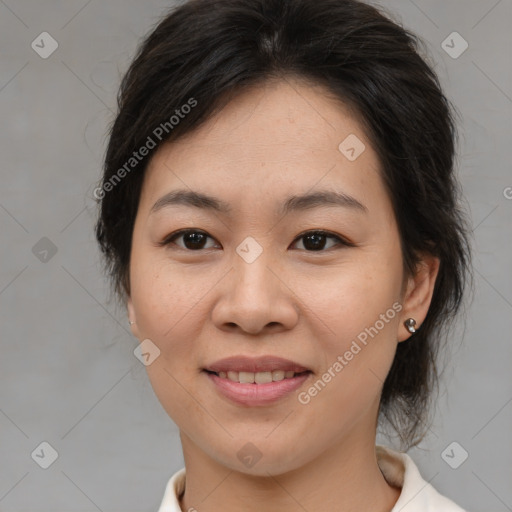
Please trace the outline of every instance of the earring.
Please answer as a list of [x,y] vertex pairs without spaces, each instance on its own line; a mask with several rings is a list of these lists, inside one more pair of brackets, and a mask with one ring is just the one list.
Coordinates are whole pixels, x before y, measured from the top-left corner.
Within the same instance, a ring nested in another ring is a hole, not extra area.
[[415,333],[416,331],[416,320],[412,318],[408,318],[404,323],[405,326],[410,333]]
[[135,321],[129,321],[130,326],[131,325],[135,324]]

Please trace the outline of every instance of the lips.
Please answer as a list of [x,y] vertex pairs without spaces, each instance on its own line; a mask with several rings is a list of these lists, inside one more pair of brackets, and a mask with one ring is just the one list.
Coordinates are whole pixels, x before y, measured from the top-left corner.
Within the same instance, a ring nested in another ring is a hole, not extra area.
[[271,372],[275,370],[292,371],[296,373],[311,372],[310,369],[296,362],[276,356],[264,356],[255,358],[244,356],[234,356],[222,359],[208,365],[203,370],[216,373],[232,371],[233,372],[248,372],[252,373]]
[[229,399],[232,403],[238,406],[251,407],[260,407],[269,406],[287,397],[304,385],[306,381],[310,378],[311,372],[307,372],[302,374],[297,375],[292,378],[260,384],[234,382],[229,379],[219,377],[215,373],[205,372],[209,380],[214,386],[217,392],[225,398]]

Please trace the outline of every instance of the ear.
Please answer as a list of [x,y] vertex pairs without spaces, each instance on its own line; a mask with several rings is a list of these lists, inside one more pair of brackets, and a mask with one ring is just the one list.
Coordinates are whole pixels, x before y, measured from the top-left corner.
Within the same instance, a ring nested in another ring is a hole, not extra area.
[[133,322],[130,326],[132,333],[135,336],[139,339],[140,339],[139,334],[139,329],[136,322],[136,317],[132,299],[131,300],[131,296],[128,296],[126,304],[128,316],[128,321]]
[[409,318],[414,318],[416,321],[416,328],[419,329],[427,315],[432,298],[435,284],[439,269],[440,263],[439,258],[429,254],[424,254],[417,266],[415,275],[409,277],[403,299],[403,309],[401,313],[401,319],[398,334],[398,341],[401,342],[406,340],[412,335],[404,325],[404,321]]

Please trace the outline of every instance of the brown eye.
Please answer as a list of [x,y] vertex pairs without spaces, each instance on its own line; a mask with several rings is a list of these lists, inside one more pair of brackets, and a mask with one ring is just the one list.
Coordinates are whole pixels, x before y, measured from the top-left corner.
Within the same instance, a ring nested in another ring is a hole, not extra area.
[[352,246],[354,245],[340,237],[329,232],[323,231],[310,231],[300,235],[296,240],[303,240],[303,248],[309,252],[318,252],[322,251],[326,248],[328,238],[336,241],[338,242],[327,247],[329,249],[334,246],[338,245],[347,246]]
[[[193,251],[211,248],[206,246],[207,240],[212,238],[203,231],[192,229],[188,229],[186,230],[182,230],[172,234],[165,239],[160,245],[168,245],[172,243],[182,248]],[[181,245],[174,242],[179,239],[183,240]]]
[[[191,251],[198,251],[215,247],[215,244],[208,246],[207,243],[208,239],[215,241],[212,237],[203,231],[195,229],[185,229],[171,234],[158,244],[161,246],[175,245],[183,249]],[[336,246],[354,247],[355,245],[339,236],[326,231],[317,230],[303,233],[296,238],[295,245],[298,241],[303,240],[301,249],[311,252],[321,252]],[[181,239],[182,243],[175,242]],[[335,242],[329,242],[330,239]]]

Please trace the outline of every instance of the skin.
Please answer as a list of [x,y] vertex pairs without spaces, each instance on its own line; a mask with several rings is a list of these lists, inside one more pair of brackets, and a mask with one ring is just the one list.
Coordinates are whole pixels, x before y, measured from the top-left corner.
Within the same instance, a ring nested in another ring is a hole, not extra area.
[[[440,261],[426,254],[415,276],[404,276],[399,235],[391,203],[381,177],[378,158],[355,115],[319,87],[298,80],[284,79],[249,89],[234,98],[208,122],[175,143],[160,147],[147,168],[134,228],[130,268],[130,293],[127,305],[134,335],[141,341],[149,338],[160,350],[160,356],[146,367],[153,389],[165,410],[179,428],[186,468],[186,490],[180,502],[183,511],[192,507],[201,512],[325,510],[382,512],[391,510],[401,491],[387,484],[377,464],[375,441],[380,393],[398,344],[411,336],[402,323],[412,316],[420,327],[428,311]],[[255,356],[271,354],[291,359],[311,369],[313,374],[301,388],[271,405],[258,408],[238,405],[221,395],[201,368],[219,359],[236,354]],[[301,404],[296,397],[319,379],[365,328],[370,327],[397,301],[403,308],[308,404]],[[278,210],[289,195],[330,189],[353,196],[367,208],[367,212],[341,206],[323,205],[279,216]],[[168,191],[186,189],[219,197],[233,208],[231,214],[185,205],[172,205],[151,214],[151,207]],[[210,236],[199,250],[182,235],[166,246],[157,245],[173,232],[191,227]],[[365,143],[365,151],[354,161],[349,161],[337,147],[351,133]],[[320,229],[329,231],[356,246],[341,245],[337,239],[325,238],[318,251],[300,234]],[[247,236],[256,240],[263,252],[249,264],[235,250]],[[263,456],[251,468],[243,464],[236,454],[250,441]]]

